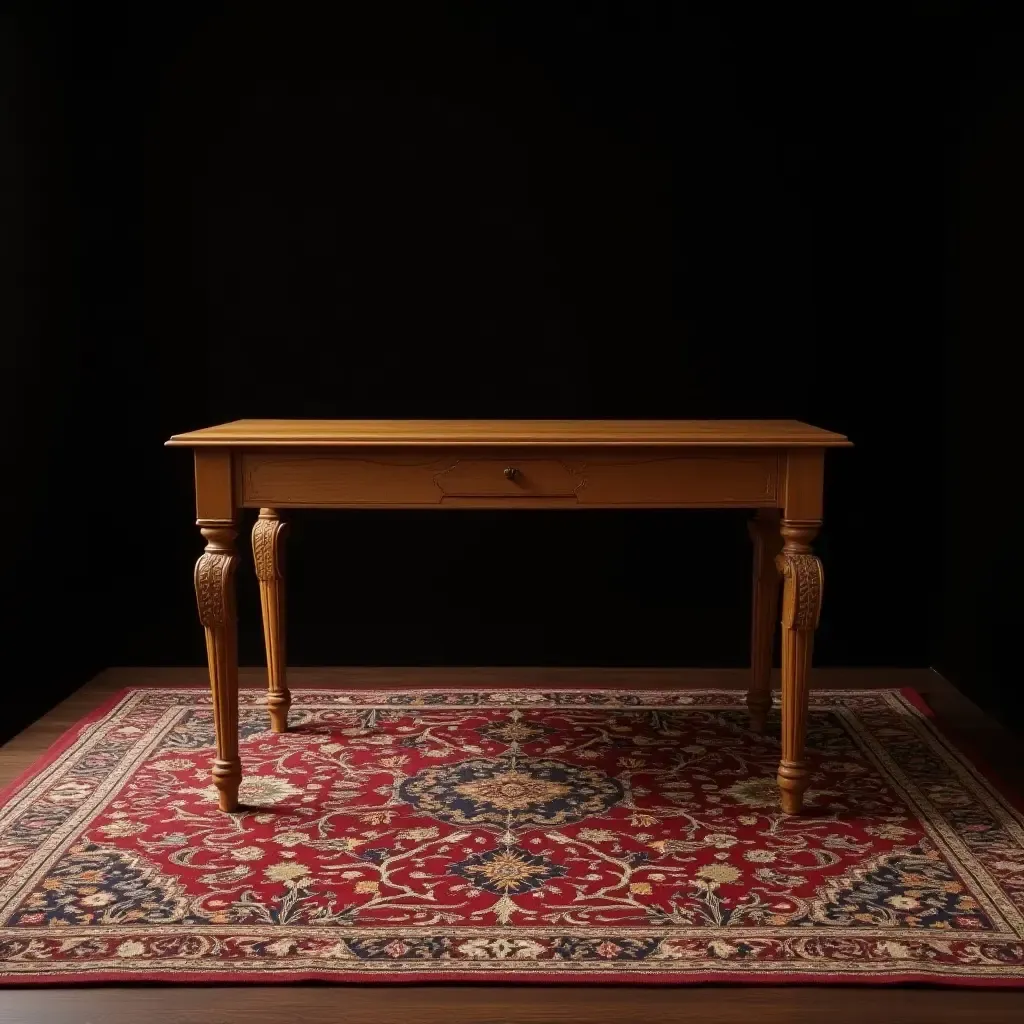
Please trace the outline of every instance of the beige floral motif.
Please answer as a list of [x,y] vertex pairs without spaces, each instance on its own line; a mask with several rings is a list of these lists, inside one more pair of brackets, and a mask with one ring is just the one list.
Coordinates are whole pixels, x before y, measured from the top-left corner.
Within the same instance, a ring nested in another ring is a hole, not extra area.
[[713,846],[720,849],[724,849],[732,846],[738,841],[735,837],[731,835],[723,833],[713,833],[704,837],[703,842],[707,845]]
[[76,803],[92,791],[92,787],[89,783],[76,781],[67,781],[49,791],[48,797],[51,802],[58,803]]
[[727,883],[734,882],[741,877],[741,872],[736,868],[730,865],[724,864],[710,864],[699,869],[696,873],[697,877],[710,881],[721,883]]
[[528,692],[502,691],[493,691],[487,694],[486,699],[491,702],[506,704],[523,704],[542,703],[545,699],[544,695],[538,693]]
[[288,956],[298,944],[297,940],[289,938],[281,938],[269,944],[265,947],[267,951],[279,956]]
[[337,942],[327,947],[317,950],[312,954],[319,958],[328,959],[354,959],[355,956],[345,942]]
[[148,763],[148,767],[159,771],[172,772],[188,770],[195,767],[195,762],[185,759],[164,759]]
[[774,862],[777,858],[776,853],[770,850],[764,849],[752,849],[744,852],[743,857],[748,861],[758,863],[769,863]]
[[630,818],[630,823],[634,826],[638,827],[649,826],[657,824],[660,819],[653,815],[634,812]]
[[520,720],[509,720],[488,730],[487,735],[507,744],[517,743],[522,744],[527,743],[544,734],[544,730]]
[[621,838],[618,833],[611,830],[606,829],[584,828],[577,833],[576,839],[586,842],[602,842],[615,841]]
[[280,862],[264,869],[264,875],[268,881],[279,882],[291,882],[302,877],[308,877],[310,868],[300,863]]
[[900,840],[907,836],[914,835],[913,830],[908,829],[892,824],[884,824],[882,825],[866,827],[864,831],[879,838],[890,840]]
[[421,841],[435,838],[440,834],[440,829],[435,826],[408,829],[398,832],[396,838],[400,840],[405,839],[416,841]]
[[[250,806],[262,806],[276,804],[302,795],[303,790],[282,779],[271,776],[256,776],[242,779],[238,798],[242,804]],[[212,784],[202,788],[187,788],[180,791],[184,793],[197,796],[205,802],[214,804],[218,802],[218,790]],[[258,822],[268,822],[275,819],[272,815],[256,815],[254,819]]]
[[393,818],[397,815],[397,811],[391,810],[378,810],[360,814],[360,821],[364,823],[377,825],[390,823]]
[[455,792],[478,801],[489,803],[501,810],[523,810],[534,804],[546,803],[566,796],[572,791],[569,785],[538,778],[515,771],[498,772],[493,777],[462,783],[455,787]]
[[709,948],[719,957],[726,958],[734,956],[739,952],[739,948],[733,944],[723,940],[717,939],[709,942]]
[[112,893],[101,892],[83,897],[80,901],[83,906],[94,907],[101,907],[115,901],[116,897]]
[[910,949],[906,944],[890,940],[884,940],[878,943],[879,951],[884,953],[897,960],[901,960],[910,959],[912,955]]
[[309,837],[304,833],[292,830],[289,830],[278,834],[274,836],[274,842],[279,845],[289,848],[310,842]]
[[265,854],[263,850],[257,847],[251,846],[246,846],[231,851],[231,855],[234,859],[242,861],[249,861],[261,859]]
[[97,830],[109,838],[116,837],[124,837],[146,831],[148,827],[145,823],[122,819],[99,827]]
[[474,959],[535,959],[546,950],[546,946],[527,938],[519,939],[494,939],[478,938],[468,940],[458,947],[463,954]]
[[277,804],[301,795],[302,790],[283,779],[272,776],[254,776],[242,779],[239,794],[239,798],[242,803],[251,806],[261,806]]
[[885,902],[896,909],[909,911],[918,908],[920,905],[919,901],[910,897],[897,895],[888,898]]
[[132,940],[128,940],[121,943],[115,951],[117,956],[122,957],[133,957],[142,955],[145,951],[145,947],[142,943]]
[[663,854],[672,854],[689,852],[694,848],[694,844],[690,843],[685,840],[671,839],[660,839],[651,841],[647,845],[652,848]]

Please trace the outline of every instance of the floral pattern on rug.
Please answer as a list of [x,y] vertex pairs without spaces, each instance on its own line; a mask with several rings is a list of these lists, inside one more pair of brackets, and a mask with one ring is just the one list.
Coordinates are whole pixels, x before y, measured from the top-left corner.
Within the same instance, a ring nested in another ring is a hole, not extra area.
[[208,692],[176,689],[130,691],[15,793],[0,814],[0,981],[111,978],[176,981],[210,978],[523,979],[674,981],[791,979],[1024,984],[1024,819],[942,740],[925,716],[896,691],[834,691],[813,693],[808,738],[811,784],[802,816],[782,815],[774,777],[779,757],[777,715],[764,737],[750,732],[741,694],[730,692],[494,691],[296,691],[288,734],[269,733],[262,693],[242,692],[243,811],[222,815],[209,776],[214,729]]

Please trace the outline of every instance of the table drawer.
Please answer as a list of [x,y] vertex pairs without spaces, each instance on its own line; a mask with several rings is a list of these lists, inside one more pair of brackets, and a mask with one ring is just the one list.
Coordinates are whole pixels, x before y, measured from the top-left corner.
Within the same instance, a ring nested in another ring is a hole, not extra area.
[[736,453],[724,450],[677,454],[661,451],[618,453],[569,451],[540,455],[526,451],[482,452],[360,452],[321,454],[305,451],[246,452],[239,456],[237,486],[241,504],[248,507],[414,507],[437,506],[460,507],[671,507],[774,506],[778,495],[778,453]]
[[474,497],[514,499],[528,497],[554,497],[573,498],[577,489],[584,481],[565,463],[559,460],[511,455],[507,458],[462,457],[435,477],[435,481],[445,498],[465,498]]

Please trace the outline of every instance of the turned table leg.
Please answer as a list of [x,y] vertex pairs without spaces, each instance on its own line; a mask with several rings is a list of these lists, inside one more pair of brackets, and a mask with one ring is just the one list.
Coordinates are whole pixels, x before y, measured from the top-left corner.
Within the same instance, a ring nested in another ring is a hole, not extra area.
[[771,680],[773,639],[777,625],[779,584],[779,575],[774,561],[783,544],[779,530],[779,513],[777,509],[761,509],[748,525],[753,545],[753,574],[751,652],[751,677],[747,700],[751,729],[759,733],[764,731],[768,713],[772,705]]
[[205,630],[209,672],[213,702],[216,743],[216,755],[212,769],[213,782],[217,789],[219,806],[222,811],[237,811],[241,768],[238,752],[238,696],[237,625],[235,595],[235,575],[237,564],[235,541],[237,534],[234,521],[202,519],[197,521],[207,544],[195,567],[194,578],[200,620]]
[[811,544],[818,531],[820,522],[782,519],[781,530],[784,543],[776,562],[784,581],[782,619],[782,753],[778,774],[783,811],[788,814],[799,814],[809,779],[809,771],[804,760],[804,751],[809,695],[808,690],[814,635],[819,619],[823,587],[822,562],[812,553]]
[[273,732],[287,731],[287,721],[291,698],[286,679],[284,569],[284,535],[287,527],[275,510],[270,508],[261,508],[252,535],[254,559],[260,590],[269,683],[268,704]]

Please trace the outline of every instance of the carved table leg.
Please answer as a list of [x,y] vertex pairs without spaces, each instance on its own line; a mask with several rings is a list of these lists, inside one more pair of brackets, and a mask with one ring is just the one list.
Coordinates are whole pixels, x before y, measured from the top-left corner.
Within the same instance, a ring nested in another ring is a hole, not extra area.
[[778,612],[779,577],[775,561],[782,544],[779,528],[779,512],[775,509],[761,509],[748,525],[754,547],[751,646],[751,680],[747,698],[751,730],[763,733],[772,701],[771,684],[772,650]]
[[808,681],[812,655],[814,632],[818,625],[823,587],[822,563],[812,552],[811,543],[818,531],[820,522],[782,519],[781,531],[785,546],[775,562],[784,580],[782,622],[782,754],[778,775],[783,811],[788,814],[799,814],[809,779],[809,771],[803,760],[809,695]]
[[260,589],[269,682],[268,704],[273,732],[287,731],[287,720],[291,699],[286,677],[284,573],[284,535],[287,527],[274,509],[261,508],[252,535],[254,558]]
[[195,567],[194,578],[200,619],[205,629],[209,671],[213,703],[217,754],[212,767],[213,781],[219,792],[219,806],[222,811],[238,810],[238,793],[241,776],[241,766],[238,754],[238,696],[237,625],[235,595],[235,573],[237,565],[235,542],[237,531],[233,521],[199,519],[198,524],[207,544]]

